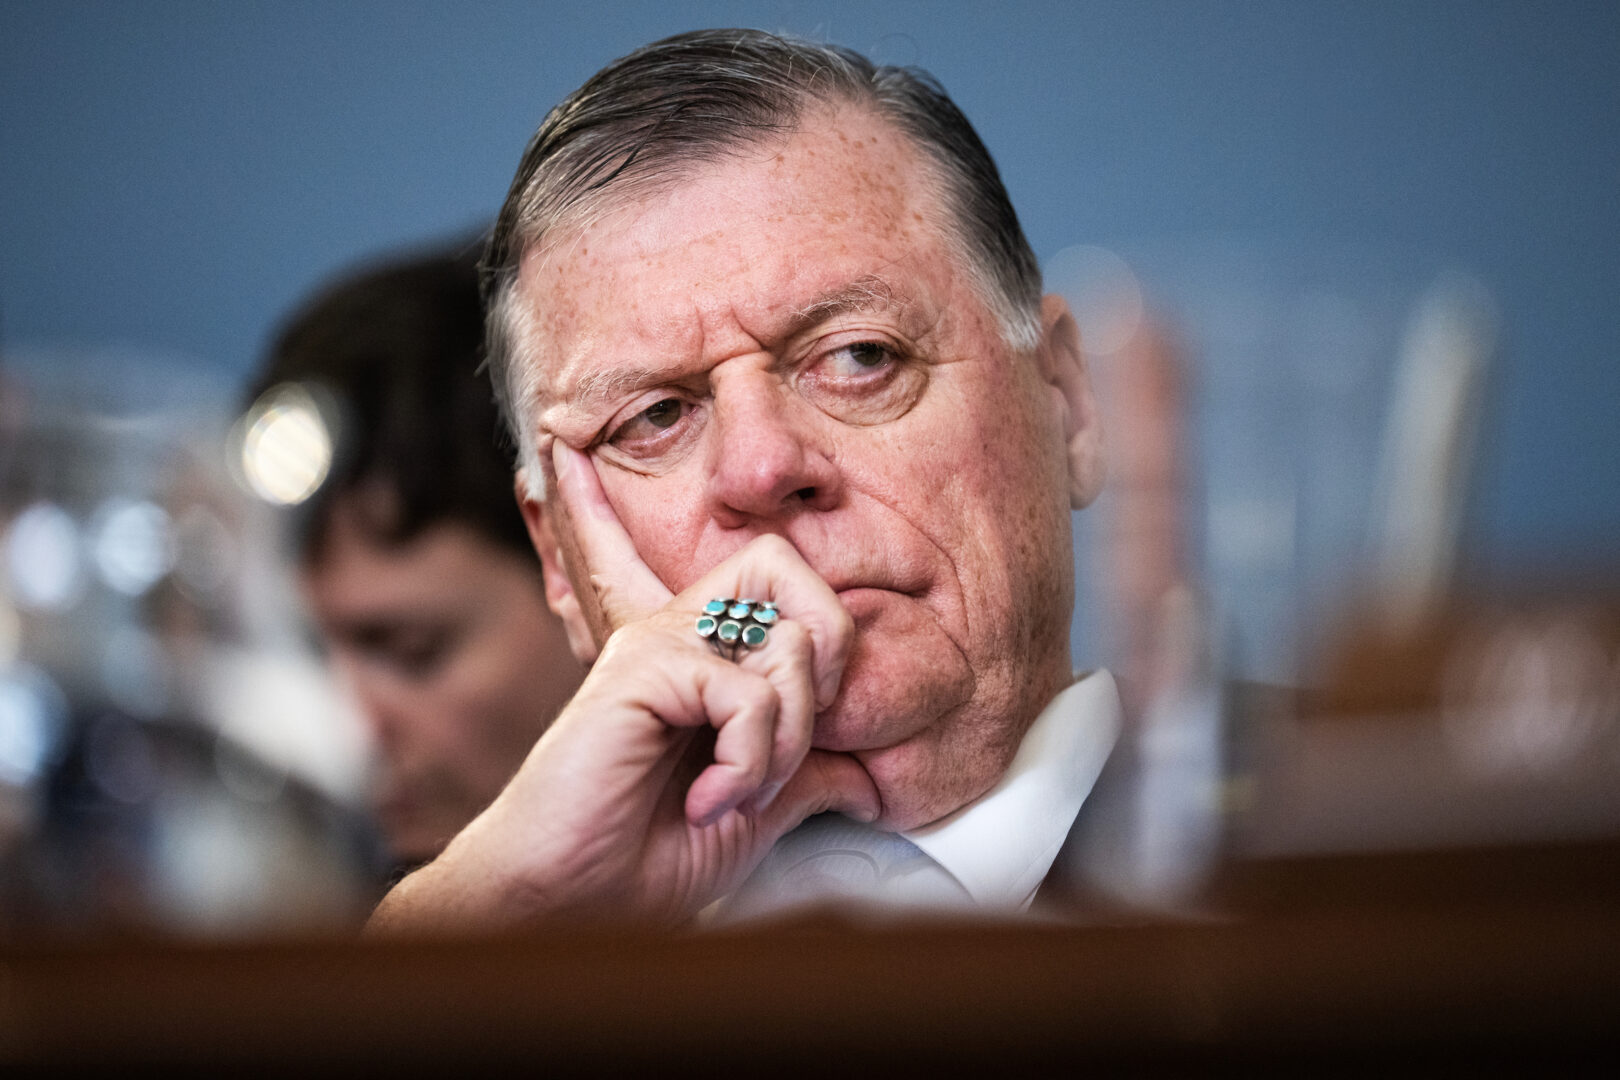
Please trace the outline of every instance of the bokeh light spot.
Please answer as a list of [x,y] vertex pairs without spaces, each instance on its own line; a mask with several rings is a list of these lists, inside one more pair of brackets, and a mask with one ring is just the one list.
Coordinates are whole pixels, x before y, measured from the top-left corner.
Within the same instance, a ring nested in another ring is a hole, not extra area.
[[307,500],[321,485],[331,469],[334,439],[313,396],[303,387],[288,384],[268,391],[253,407],[248,416],[241,449],[243,473],[255,494],[274,505],[291,506]]
[[132,596],[139,596],[169,572],[173,562],[173,544],[169,518],[164,510],[151,502],[116,498],[108,501],[99,513],[92,549],[95,565],[103,581],[116,591]]
[[1058,252],[1046,265],[1044,275],[1048,290],[1062,295],[1068,300],[1080,328],[1082,344],[1088,354],[1103,356],[1117,352],[1130,342],[1141,326],[1144,313],[1143,293],[1137,276],[1120,256],[1105,248],[1089,245],[1075,245]]
[[20,607],[37,611],[58,611],[70,606],[79,594],[83,576],[81,561],[79,528],[67,512],[52,502],[38,502],[23,510],[13,522],[6,543],[6,568],[10,580],[12,595]]

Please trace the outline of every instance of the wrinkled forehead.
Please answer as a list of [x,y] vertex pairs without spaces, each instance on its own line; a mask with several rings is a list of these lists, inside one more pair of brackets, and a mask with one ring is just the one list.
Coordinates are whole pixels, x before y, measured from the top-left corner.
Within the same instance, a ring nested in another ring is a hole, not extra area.
[[520,305],[530,326],[524,361],[533,366],[533,391],[548,399],[571,374],[571,359],[639,341],[677,350],[680,339],[729,316],[751,332],[766,334],[821,297],[869,286],[873,294],[908,294],[918,277],[939,276],[942,263],[958,263],[933,170],[908,139],[884,120],[861,110],[821,115],[787,138],[758,142],[652,183],[627,185],[609,197],[584,204],[524,255],[519,276]]
[[[531,208],[535,214],[519,228],[523,234],[521,263],[526,263],[536,254],[556,250],[609,216],[630,208],[654,204],[675,190],[718,170],[790,156],[790,148],[811,158],[847,147],[866,148],[874,159],[887,152],[888,161],[874,160],[874,165],[893,171],[899,164],[894,155],[904,155],[905,164],[932,167],[932,159],[872,103],[840,98],[803,101],[797,111],[784,114],[781,126],[739,127],[727,137],[716,133],[700,145],[642,146],[631,150],[609,179],[592,184],[585,190],[551,194]],[[553,166],[568,171],[569,164]]]

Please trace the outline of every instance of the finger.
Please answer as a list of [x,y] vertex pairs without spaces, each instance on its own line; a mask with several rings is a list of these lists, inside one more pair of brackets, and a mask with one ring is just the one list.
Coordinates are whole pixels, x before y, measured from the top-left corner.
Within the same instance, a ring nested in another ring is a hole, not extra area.
[[769,771],[779,704],[778,692],[768,679],[730,664],[720,666],[706,665],[699,669],[698,684],[702,712],[716,731],[712,763],[703,769],[688,789],[685,806],[687,820],[698,827],[710,824],[727,811],[758,795]]
[[857,760],[850,755],[812,749],[776,800],[756,817],[756,827],[766,842],[770,844],[814,814],[830,811],[842,813],[858,821],[869,823],[878,819],[882,811],[881,799],[870,777]]
[[766,807],[798,769],[811,745],[815,714],[815,701],[812,683],[813,665],[812,642],[808,631],[795,621],[787,620],[773,627],[766,645],[744,656],[743,665],[766,676],[776,692],[778,700],[777,716],[770,752],[769,766],[761,788],[742,808],[753,814]]
[[559,439],[552,440],[548,485],[560,506],[578,568],[591,585],[609,631],[662,608],[671,598],[671,592],[644,562],[602,488],[592,459]]
[[812,682],[818,707],[828,707],[836,696],[853,641],[855,624],[832,589],[808,564],[790,542],[775,534],[759,536],[680,595],[680,602],[697,607],[717,596],[750,597],[775,601],[782,615],[800,624],[809,635],[812,647]]

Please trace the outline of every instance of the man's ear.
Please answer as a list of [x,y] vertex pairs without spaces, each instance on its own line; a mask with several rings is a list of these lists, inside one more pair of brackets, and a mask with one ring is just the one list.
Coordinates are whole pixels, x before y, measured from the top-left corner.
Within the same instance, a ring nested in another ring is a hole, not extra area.
[[580,605],[578,596],[566,571],[547,504],[531,494],[524,470],[518,470],[514,484],[515,495],[533,546],[542,563],[545,591],[548,605],[563,623],[572,653],[582,664],[591,665],[597,657],[598,650]]
[[1051,389],[1061,412],[1067,451],[1070,502],[1073,509],[1083,509],[1100,494],[1106,474],[1101,423],[1081,343],[1079,328],[1066,302],[1061,296],[1050,294],[1041,299],[1042,337],[1038,352],[1041,373]]

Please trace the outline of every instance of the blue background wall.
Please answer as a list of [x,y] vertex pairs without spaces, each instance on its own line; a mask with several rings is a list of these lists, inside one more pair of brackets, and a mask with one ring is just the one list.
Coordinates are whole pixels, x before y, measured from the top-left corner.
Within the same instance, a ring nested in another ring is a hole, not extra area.
[[116,346],[185,356],[237,380],[247,373],[280,315],[319,279],[372,252],[480,225],[498,206],[524,141],[548,106],[607,60],[658,36],[703,25],[753,24],[839,41],[891,62],[922,64],[942,78],[996,153],[1036,251],[1044,260],[1069,245],[1231,234],[1277,250],[1368,239],[1466,265],[1496,292],[1506,329],[1466,545],[1476,565],[1510,575],[1576,561],[1614,564],[1613,538],[1620,536],[1620,207],[1620,6],[1612,3],[711,3],[366,3],[0,3],[0,344],[9,349]]

